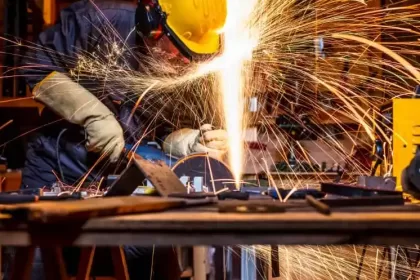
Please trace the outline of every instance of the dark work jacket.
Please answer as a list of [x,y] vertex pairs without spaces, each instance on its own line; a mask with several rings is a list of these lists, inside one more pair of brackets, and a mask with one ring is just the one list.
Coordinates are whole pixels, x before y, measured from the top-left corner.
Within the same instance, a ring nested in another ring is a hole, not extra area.
[[[93,53],[98,53],[98,48],[108,47],[110,42],[124,42],[127,49],[134,51],[141,51],[137,34],[133,31],[135,27],[135,14],[136,6],[128,3],[123,3],[116,1],[96,1],[93,5],[89,0],[74,2],[70,7],[61,11],[59,22],[40,34],[36,47],[29,49],[22,63],[23,74],[31,90],[51,72],[56,71],[67,73],[75,67],[80,54]],[[57,180],[52,171],[60,176],[63,175],[66,183],[73,184],[80,179],[98,158],[97,154],[88,153],[84,146],[85,142],[83,129],[62,120],[46,107],[41,115],[43,126],[28,145],[27,158],[23,172],[23,187],[40,187],[51,184]],[[114,112],[124,131],[127,143],[133,143],[137,141],[142,133],[142,121],[141,114],[136,114],[131,119],[129,124],[126,122],[132,110],[133,103],[127,101],[125,95],[120,95],[116,92],[109,93],[107,88],[97,81],[86,79],[79,83],[92,92],[108,107]],[[125,56],[125,66],[134,70],[138,69],[137,60],[133,57]],[[98,179],[102,174],[94,171],[89,175],[89,180]],[[103,166],[99,165],[98,169],[104,170]]]

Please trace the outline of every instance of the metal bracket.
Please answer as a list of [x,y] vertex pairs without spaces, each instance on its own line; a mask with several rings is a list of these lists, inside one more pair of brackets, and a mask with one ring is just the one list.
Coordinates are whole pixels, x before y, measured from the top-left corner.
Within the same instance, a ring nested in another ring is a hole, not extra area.
[[142,186],[145,185],[145,180],[149,180],[152,185],[161,196],[166,197],[174,193],[186,193],[186,189],[176,174],[162,161],[152,161],[146,160],[136,155],[129,164],[127,168],[122,173],[117,180],[113,182],[105,195],[106,197],[113,196],[128,196],[132,194],[138,186]]

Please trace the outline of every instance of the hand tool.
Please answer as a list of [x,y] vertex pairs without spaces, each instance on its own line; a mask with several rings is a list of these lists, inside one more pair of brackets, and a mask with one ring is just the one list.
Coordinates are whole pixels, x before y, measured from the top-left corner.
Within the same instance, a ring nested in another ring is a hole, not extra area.
[[329,206],[324,203],[320,201],[315,199],[314,197],[310,195],[306,195],[305,199],[308,204],[320,213],[326,215],[330,215],[331,213]]

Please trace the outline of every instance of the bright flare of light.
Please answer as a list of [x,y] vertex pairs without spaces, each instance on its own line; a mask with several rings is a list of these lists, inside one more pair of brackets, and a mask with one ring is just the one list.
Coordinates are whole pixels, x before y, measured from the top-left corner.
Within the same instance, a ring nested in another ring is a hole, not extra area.
[[[256,47],[258,40],[258,31],[250,25],[250,20],[253,12],[258,1],[254,0],[227,0],[227,14],[226,23],[222,30],[224,40],[222,56],[210,63],[207,67],[216,67],[220,69],[218,72],[219,78],[220,92],[222,96],[225,125],[228,134],[229,156],[230,166],[236,181],[238,187],[242,170],[243,154],[243,135],[244,115],[246,92],[246,81],[251,72],[247,70],[247,64],[252,58],[252,50]],[[217,63],[219,67],[213,65]]]

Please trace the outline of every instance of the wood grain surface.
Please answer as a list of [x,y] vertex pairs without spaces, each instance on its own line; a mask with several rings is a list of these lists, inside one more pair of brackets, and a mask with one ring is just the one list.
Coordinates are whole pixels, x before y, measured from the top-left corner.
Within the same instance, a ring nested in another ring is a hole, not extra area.
[[79,224],[69,222],[58,227],[54,224],[17,224],[0,223],[0,244],[7,245],[48,244],[67,244],[87,246],[92,245],[119,245],[123,244],[140,245],[208,245],[261,244],[305,244],[309,245],[338,244],[406,245],[420,243],[420,212],[393,212],[397,207],[392,207],[393,211],[385,212],[333,212],[329,217],[315,212],[293,212],[262,214],[249,214],[219,213],[208,208],[200,209],[179,209],[156,213],[149,213],[100,218],[93,218]]
[[63,222],[68,223],[73,220],[79,221],[102,216],[114,216],[133,213],[153,212],[157,212],[171,208],[180,206],[186,204],[185,200],[179,199],[174,199],[155,197],[141,197],[130,196],[126,197],[95,198],[84,200],[55,202],[51,201],[45,201],[3,206],[2,213],[9,214],[15,219],[24,221],[50,223],[53,222]]

